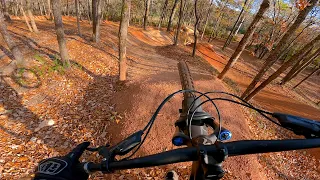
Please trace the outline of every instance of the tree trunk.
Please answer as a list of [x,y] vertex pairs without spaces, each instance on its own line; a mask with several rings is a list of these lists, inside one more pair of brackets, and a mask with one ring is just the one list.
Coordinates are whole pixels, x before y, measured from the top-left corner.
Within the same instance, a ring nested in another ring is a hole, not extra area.
[[[309,60],[305,62],[305,63],[301,65],[301,67],[297,69],[291,77],[285,82],[287,82],[294,78],[301,72],[309,66],[320,54],[320,53],[317,53],[317,54],[310,58],[309,59]],[[286,83],[284,82],[282,82],[281,85],[283,85]],[[319,47],[318,52],[320,49]]]
[[218,76],[219,79],[222,79],[230,68],[234,65],[240,56],[253,34],[259,22],[263,17],[263,15],[266,11],[269,8],[270,4],[269,0],[263,0],[263,1],[258,12],[253,20],[250,25],[247,31],[244,36],[239,43],[238,47],[236,49],[233,54],[230,58],[227,64],[224,68],[223,70]]
[[51,5],[51,0],[47,0],[48,4],[49,18],[49,20],[53,20],[53,15]]
[[125,81],[126,79],[127,66],[126,53],[127,36],[128,32],[129,16],[129,12],[131,4],[131,0],[123,0],[122,2],[121,19],[119,33],[119,80],[121,81]]
[[162,13],[161,14],[159,23],[158,28],[160,29],[164,18],[165,18],[166,11],[168,3],[168,0],[165,0],[162,10]]
[[311,23],[307,24],[307,26],[305,26],[302,30],[295,38],[291,40],[288,44],[281,52],[281,54],[280,54],[278,59],[280,59],[284,56],[283,55],[287,54],[285,53],[288,52],[290,47],[292,47],[292,45],[295,41],[297,38],[298,40],[298,38],[304,31],[304,30],[308,28],[311,24],[309,24]]
[[82,37],[80,24],[79,13],[79,0],[75,0],[75,7],[76,11],[77,25],[78,34],[81,38]]
[[37,3],[38,7],[38,11],[39,11],[41,16],[43,16],[42,6],[40,4],[39,0],[38,1]]
[[[0,11],[0,32],[3,38],[10,50],[14,57],[16,61],[16,63],[15,63],[18,68],[23,67],[24,67],[25,63],[23,56],[23,55],[14,41],[13,41],[11,36],[7,30],[7,27],[5,21],[4,15],[2,11]],[[10,69],[11,72],[14,69]]]
[[65,36],[63,26],[62,18],[61,5],[61,1],[59,0],[51,0],[51,4],[53,12],[55,26],[59,48],[61,59],[62,62],[65,67],[68,68],[70,67],[70,63],[69,56],[66,44]]
[[297,70],[301,68],[305,63],[306,62],[312,58],[310,55],[311,52],[313,48],[310,48],[304,55],[304,56],[301,60],[296,62],[291,69],[282,80],[283,81],[279,84],[284,85],[297,71]]
[[66,15],[69,16],[69,0],[66,0]]
[[316,4],[318,0],[310,0],[310,5],[306,7],[301,11],[300,12],[297,18],[294,23],[290,26],[289,30],[286,32],[277,45],[270,53],[268,57],[267,57],[263,66],[242,95],[241,97],[244,98],[252,91],[263,76],[278,59],[281,53],[281,48],[285,46],[288,41],[295,31],[300,25],[304,20],[308,14],[313,8]]
[[101,13],[100,8],[100,0],[92,0],[92,16],[93,24],[92,22],[93,26],[93,41],[95,42],[99,42],[100,40],[100,17]]
[[292,88],[294,89],[297,88],[297,87],[303,83],[303,82],[309,78],[320,69],[320,67],[315,67],[313,71],[307,76],[296,85]]
[[143,27],[145,31],[146,29],[146,27],[148,23],[148,19],[150,8],[150,0],[145,0],[145,11],[144,18]]
[[6,0],[1,0],[2,7],[3,15],[6,21],[11,22],[12,21],[8,12],[6,4]]
[[30,0],[26,0],[27,13],[30,19],[32,28],[35,33],[39,33],[38,29],[36,25],[34,17],[32,13],[30,1],[29,3]]
[[[243,17],[240,22],[237,29],[235,30],[237,31],[235,31],[233,36],[236,36],[241,28],[241,27],[245,20],[245,17]],[[229,45],[231,41],[229,41],[229,44],[227,45]],[[231,40],[232,40],[232,39],[231,38]]]
[[211,39],[215,39],[217,37],[217,33],[219,26],[220,28],[220,23],[224,15],[224,11],[226,7],[228,0],[225,0],[225,1],[222,8],[221,9],[217,20],[215,26],[213,30],[213,34],[212,32],[210,39],[209,37],[210,41]]
[[203,30],[201,37],[201,41],[203,39],[206,29],[209,17],[212,10],[211,8],[213,3],[213,1],[211,1],[210,6],[209,6],[205,20],[205,22]]
[[18,16],[19,7],[19,3],[16,1],[15,0],[14,11],[14,15],[17,16]]
[[47,17],[48,15],[47,10],[45,5],[44,0],[41,0],[41,5],[43,8],[44,13]]
[[197,10],[197,4],[198,0],[193,1],[195,2],[194,7],[195,18],[196,20],[194,26],[194,42],[193,46],[192,57],[195,57],[196,52],[197,38],[197,31],[200,18],[198,13]]
[[[87,3],[88,13],[87,14],[89,23],[91,23],[92,17],[92,13],[90,4],[90,0],[86,1],[89,3]],[[93,8],[93,7],[92,6],[92,8]]]
[[175,46],[178,45],[179,36],[182,24],[183,14],[183,8],[184,0],[180,0],[180,5],[179,18],[178,25],[175,36],[174,40],[174,44]]
[[21,11],[23,15],[28,28],[30,32],[33,32],[33,30],[29,23],[29,21],[22,6],[21,4],[20,6],[20,11]]
[[167,27],[167,31],[171,31],[171,27],[175,12],[175,11],[177,4],[178,0],[174,0],[173,9],[172,7],[171,13],[169,19],[168,26]]
[[318,35],[318,36],[306,45],[297,53],[290,59],[287,61],[275,72],[267,79],[263,82],[255,89],[249,94],[246,96],[245,100],[249,101],[251,99],[265,87],[275,79],[280,76],[280,74],[286,70],[289,67],[301,58],[308,49],[314,46],[320,39],[320,35]]
[[[236,29],[236,27],[240,20],[245,8],[248,1],[249,0],[245,0],[244,5],[243,5],[241,10],[238,16],[236,21],[233,26],[231,31],[230,32],[226,41],[222,49],[223,50],[229,45],[232,40],[233,36],[237,33],[234,33]],[[239,29],[241,25],[240,23],[239,27]]]

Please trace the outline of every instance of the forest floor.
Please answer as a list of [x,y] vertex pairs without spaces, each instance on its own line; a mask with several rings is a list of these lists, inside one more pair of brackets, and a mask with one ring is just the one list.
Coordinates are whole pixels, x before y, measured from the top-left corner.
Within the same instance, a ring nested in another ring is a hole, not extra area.
[[[64,17],[64,22],[68,48],[72,63],[72,69],[64,70],[55,59],[58,49],[53,23],[38,16],[37,21],[40,34],[29,33],[23,21],[17,18],[8,27],[10,33],[18,43],[31,69],[35,71],[41,81],[41,86],[32,88],[20,86],[9,77],[2,74],[0,84],[0,179],[15,179],[30,175],[39,161],[44,158],[65,154],[81,141],[90,141],[93,147],[108,143],[114,144],[134,132],[144,127],[162,100],[168,95],[181,88],[177,67],[178,60],[186,60],[190,67],[197,90],[205,92],[214,90],[225,91],[239,94],[258,70],[261,61],[256,59],[247,52],[243,53],[242,58],[228,74],[226,80],[222,81],[215,78],[217,71],[221,71],[235,44],[225,52],[219,51],[222,41],[214,41],[212,45],[204,42],[199,44],[196,58],[191,57],[191,46],[172,46],[172,34],[150,28],[146,31],[136,27],[129,27],[128,48],[127,47],[129,69],[127,83],[117,83],[118,63],[117,59],[118,49],[118,23],[103,22],[101,26],[101,43],[90,42],[91,27],[88,22],[81,22],[83,38],[77,37],[75,18]],[[223,165],[227,172],[225,179],[320,179],[319,153],[319,149],[231,157]],[[254,98],[253,103],[262,108],[272,111],[280,111],[319,120],[320,111],[312,102],[319,94],[319,80],[314,78],[301,85],[300,89],[303,93],[293,91],[288,87],[283,87],[273,84]],[[271,124],[251,110],[226,102],[216,102],[222,114],[223,125],[233,132],[233,140],[252,139],[274,139],[295,138],[293,134]],[[172,145],[171,140],[174,130],[174,123],[177,118],[182,96],[178,95],[168,102],[160,113],[148,138],[136,157],[177,148]],[[165,172],[172,169],[176,170],[182,179],[187,179],[190,162],[151,168],[127,170],[108,175],[97,173],[91,175],[91,179],[125,179],[163,179]],[[12,62],[12,56],[1,39],[0,68]],[[86,153],[83,158],[85,160],[98,161],[97,155]],[[212,114],[216,114],[207,104],[203,109]]]

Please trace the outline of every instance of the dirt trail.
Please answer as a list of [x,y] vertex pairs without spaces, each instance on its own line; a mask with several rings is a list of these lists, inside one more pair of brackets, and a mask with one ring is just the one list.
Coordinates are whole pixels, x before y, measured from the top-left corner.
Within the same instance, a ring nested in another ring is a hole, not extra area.
[[[117,105],[115,108],[125,115],[126,120],[123,125],[123,129],[120,134],[124,137],[144,126],[150,118],[157,107],[164,98],[171,93],[180,89],[179,76],[177,70],[177,59],[183,59],[190,55],[185,54],[185,57],[179,56],[175,59],[165,57],[158,53],[156,48],[147,44],[153,42],[153,39],[149,39],[149,43],[145,43],[147,35],[158,33],[156,30],[142,31],[142,35],[133,37],[129,37],[128,55],[139,59],[136,61],[131,61],[129,73],[131,73],[130,80],[132,81],[127,90],[118,93],[114,100]],[[143,154],[151,154],[174,148],[170,141],[174,132],[174,123],[178,116],[178,110],[181,106],[181,95],[172,99],[164,108],[161,112],[149,136],[142,149]],[[225,164],[225,168],[234,178],[247,179],[266,179],[262,169],[255,155],[246,156],[230,158]],[[222,102],[218,102],[218,105],[221,110],[224,126],[228,127],[233,132],[234,136],[233,140],[248,139],[252,139],[245,118],[242,114],[242,109],[229,103]],[[228,91],[223,83],[219,81],[215,81],[213,75],[206,73],[200,73],[204,70],[200,67],[190,66],[197,90],[204,91],[210,91],[215,90]],[[185,168],[185,165],[176,166],[167,166],[167,168],[173,168],[180,172],[179,167]],[[215,114],[215,112],[207,107],[208,112]],[[125,99],[125,102],[116,101],[120,99]],[[147,66],[148,70],[144,70]]]
[[[253,102],[264,108],[274,112],[277,111],[296,115],[318,120],[320,120],[320,110],[306,104],[302,103],[298,100],[289,96],[287,91],[278,86],[272,85],[266,88],[254,97]],[[251,67],[246,64],[241,60],[228,72],[227,77],[236,82],[241,93],[250,83],[252,79],[257,72],[258,67]],[[225,56],[217,52],[220,47],[220,42],[214,42],[214,45],[206,44],[208,43],[199,44],[198,50],[205,59],[220,72],[221,72],[227,62],[228,58]],[[258,61],[253,56],[249,57],[248,52],[244,52],[241,57],[248,59],[251,61]]]
[[[19,121],[12,119],[15,123],[25,125],[27,134],[24,141],[28,146],[16,152],[31,158],[30,163],[33,168],[39,160],[47,156],[62,155],[72,148],[77,143],[85,140],[91,142],[95,146],[109,142],[113,144],[132,133],[144,127],[162,100],[168,95],[181,88],[176,64],[180,60],[186,60],[190,67],[195,83],[196,89],[200,91],[208,91],[217,90],[230,92],[229,85],[213,77],[211,66],[200,58],[190,58],[190,47],[176,47],[170,46],[172,38],[171,34],[153,29],[146,31],[133,27],[129,28],[128,49],[128,62],[129,66],[128,75],[128,82],[123,86],[115,84],[117,68],[117,35],[118,23],[103,22],[101,26],[101,44],[90,43],[91,27],[87,22],[80,23],[84,38],[79,38],[76,34],[76,24],[74,18],[64,18],[64,22],[67,41],[71,58],[79,64],[79,69],[75,69],[63,76],[55,74],[50,77],[40,89],[30,91],[26,94],[33,98],[38,91],[43,92],[46,99],[29,106],[24,105],[27,95],[9,88],[11,84],[1,84],[0,90],[4,91],[9,98],[0,100],[4,102],[5,107],[10,105],[11,96],[7,94],[18,94],[19,101],[11,109],[18,107],[30,114],[30,121]],[[174,132],[174,123],[178,116],[178,110],[181,106],[182,95],[178,95],[168,102],[160,113],[149,135],[138,156],[159,152],[176,148],[171,144],[171,139]],[[39,18],[37,22],[41,34],[36,35],[28,32],[22,20],[14,22],[10,30],[15,39],[21,42],[23,51],[28,59],[33,59],[36,52],[42,55],[55,54],[58,50],[53,23]],[[269,174],[259,162],[258,155],[249,155],[229,158],[224,164],[227,174],[225,179],[278,179],[275,174]],[[223,118],[223,125],[233,132],[233,140],[256,139],[249,128],[250,124],[247,119],[244,109],[236,105],[224,102],[217,102]],[[180,164],[152,168],[128,170],[108,176],[107,179],[129,179],[161,177],[170,169],[175,169],[183,179],[188,179],[189,163]],[[207,60],[217,69],[221,68],[225,62],[214,53],[210,47],[200,46],[199,52],[206,50],[208,54]],[[51,117],[57,124],[52,127],[47,127],[37,132],[33,132],[42,114]],[[13,173],[15,177],[19,177],[20,173],[25,173],[27,167],[23,166],[24,170],[16,169],[11,170],[11,164],[3,164],[7,173]],[[0,150],[12,148],[8,141],[2,138]],[[0,153],[1,158],[5,157],[5,161],[17,163],[15,157]],[[9,137],[10,141],[17,141],[14,137],[0,129],[0,134]],[[203,108],[210,113],[216,115],[211,106],[207,105]],[[9,130],[18,128],[17,126],[3,126]],[[13,114],[19,117],[20,111],[14,110]],[[120,123],[115,123],[114,118],[120,117]],[[93,179],[101,179],[102,175],[97,174]],[[44,149],[45,146],[46,152],[38,152],[37,149]],[[39,138],[34,142],[30,142],[33,137]],[[247,83],[246,78],[238,83]],[[214,61],[209,61],[208,57],[217,59]],[[51,89],[51,84],[59,85]],[[25,131],[19,129],[18,134]],[[244,64],[240,69],[247,68]],[[38,119],[34,120],[33,116]]]
[[[278,85],[273,84],[266,87],[258,94],[253,98],[253,103],[258,105],[272,112],[279,112],[291,114],[308,118],[318,120],[320,120],[320,110],[304,103],[295,98],[291,96],[289,91],[283,88]],[[245,51],[241,57],[242,59],[237,62],[235,66],[228,72],[226,76],[234,81],[237,85],[242,93],[250,83],[252,79],[257,72],[258,67],[250,67],[243,59],[253,61],[257,61],[257,59]],[[205,59],[220,72],[221,72],[228,60],[228,58],[222,54],[216,52],[220,50],[222,43],[216,40],[212,45],[205,43],[199,44],[198,49],[201,55]],[[307,151],[319,159],[320,159],[320,150],[317,149]]]

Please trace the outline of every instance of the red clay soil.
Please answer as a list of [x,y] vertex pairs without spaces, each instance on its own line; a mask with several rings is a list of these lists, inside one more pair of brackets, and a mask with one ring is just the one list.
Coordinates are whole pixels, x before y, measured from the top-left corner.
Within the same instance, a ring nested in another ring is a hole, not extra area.
[[[303,103],[299,100],[299,96],[292,97],[293,92],[287,88],[284,88],[276,84],[273,84],[268,86],[253,98],[253,103],[258,105],[263,108],[273,112],[279,112],[291,114],[308,118],[316,120],[320,120],[320,110],[307,104]],[[258,59],[253,56],[247,51],[245,51],[238,62],[227,74],[227,78],[229,78],[236,83],[241,92],[243,92],[250,83],[252,79],[257,72],[254,70],[259,67],[252,68],[246,64],[245,64],[243,59],[246,58],[247,62],[258,61]],[[213,46],[207,43],[202,43],[197,47],[200,54],[206,60],[219,71],[221,72],[228,60],[228,57],[225,56],[216,52],[221,44],[219,41],[215,41]],[[320,149],[316,149],[307,151],[320,160]],[[310,88],[314,88],[315,91],[319,91],[320,85],[316,84],[312,84]]]
[[[18,86],[7,77],[0,81],[0,114],[1,121],[0,136],[0,165],[1,179],[16,179],[31,173],[39,160],[48,157],[64,154],[70,150],[78,143],[84,141],[91,141],[93,146],[103,145],[107,143],[115,144],[125,137],[145,126],[160,103],[166,96],[181,88],[176,64],[180,60],[187,60],[194,78],[196,89],[200,91],[210,91],[214,90],[234,92],[231,87],[213,76],[210,65],[200,58],[190,58],[190,48],[168,46],[171,42],[171,34],[152,29],[144,31],[139,28],[130,27],[128,41],[128,81],[124,84],[117,83],[117,32],[118,24],[110,22],[103,22],[101,26],[101,43],[97,44],[88,41],[91,36],[91,26],[85,21],[80,24],[85,38],[79,38],[76,34],[76,24],[74,18],[64,18],[65,29],[70,56],[74,62],[73,68],[67,71],[60,72],[47,55],[56,53],[58,46],[56,42],[53,23],[40,18],[36,22],[41,33],[37,34],[29,33],[23,21],[16,19],[9,27],[11,33],[20,46],[33,68],[44,67],[48,69],[37,69],[41,73],[42,87],[31,89],[25,89]],[[313,163],[312,159],[295,165],[296,170],[289,167],[283,167],[275,162],[267,162],[260,160],[265,156],[257,155],[248,155],[228,158],[224,164],[227,173],[224,179],[286,179],[316,179],[320,176],[316,171],[317,167],[308,167],[304,163]],[[136,156],[152,154],[176,148],[172,145],[171,140],[174,130],[174,123],[178,116],[178,110],[181,106],[182,95],[177,95],[168,102],[160,113],[145,143]],[[261,128],[252,114],[240,106],[224,102],[216,102],[222,114],[222,124],[232,131],[234,140],[270,138],[271,134],[261,138],[258,133]],[[182,179],[188,179],[190,163],[178,164],[149,168],[120,171],[108,176],[98,173],[91,175],[90,179],[163,179],[165,172],[172,169],[176,170]],[[280,153],[277,160],[292,161],[310,157],[300,153],[300,158],[291,152],[284,156]],[[210,46],[199,46],[200,53],[205,48],[207,56],[226,63],[217,54],[210,50]],[[98,161],[97,155],[87,153],[83,158],[87,161]],[[56,123],[52,126],[38,127],[44,120],[51,120]],[[214,109],[206,104],[204,109],[216,117]],[[0,66],[11,60],[5,56]],[[299,175],[289,172],[304,172],[306,167],[308,171]],[[35,55],[42,57],[44,62],[35,59]],[[212,65],[217,69],[222,66],[218,63]]]

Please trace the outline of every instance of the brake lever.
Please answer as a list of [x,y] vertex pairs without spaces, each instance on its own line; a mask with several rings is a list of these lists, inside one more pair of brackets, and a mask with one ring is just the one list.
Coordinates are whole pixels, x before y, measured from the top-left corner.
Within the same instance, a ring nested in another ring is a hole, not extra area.
[[116,145],[110,148],[110,151],[112,155],[121,155],[121,156],[125,155],[131,151],[133,149],[138,146],[141,142],[142,137],[143,133],[143,131],[141,130],[139,131],[134,133]]

